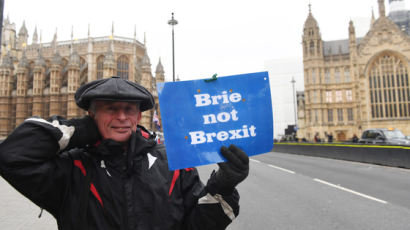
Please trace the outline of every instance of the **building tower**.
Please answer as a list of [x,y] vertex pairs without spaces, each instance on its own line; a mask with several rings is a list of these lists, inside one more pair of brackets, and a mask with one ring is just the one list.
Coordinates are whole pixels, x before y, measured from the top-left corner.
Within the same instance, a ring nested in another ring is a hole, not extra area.
[[62,59],[59,53],[55,47],[54,54],[54,56],[51,62],[50,71],[50,92],[49,90],[50,98],[49,102],[50,110],[50,114],[48,115],[54,115],[61,114],[60,92],[62,83]]
[[34,45],[38,44],[38,37],[37,30],[37,26],[36,26],[33,34],[32,43]]
[[316,20],[313,16],[311,11],[311,7],[309,4],[309,13],[304,25],[303,36],[302,40],[303,46],[303,55],[305,60],[310,60],[320,58],[324,57],[323,56],[323,43],[321,37],[320,30],[318,24]]
[[1,52],[3,56],[7,54],[7,52],[11,51],[12,53],[9,55],[14,55],[13,51],[16,47],[16,27],[15,23],[11,23],[8,16],[7,17],[3,22],[2,33],[1,48]]
[[67,117],[68,119],[77,117],[79,114],[79,110],[76,104],[74,97],[76,91],[79,87],[80,73],[80,57],[76,50],[74,49],[73,38],[73,34],[72,37],[71,42],[72,40],[71,52],[68,64],[67,63],[68,68],[67,87]]
[[33,75],[33,95],[32,112],[32,116],[36,116],[43,117],[43,103],[42,99],[45,80],[46,64],[44,59],[42,55],[42,49],[40,45],[37,58],[34,64]]
[[23,21],[23,24],[20,29],[18,35],[18,45],[17,45],[19,50],[23,49],[27,44],[28,36],[28,31],[25,25],[25,21]]
[[103,78],[109,78],[116,75],[116,65],[113,52],[113,41],[111,41],[111,45],[109,46],[104,58],[104,62],[103,66],[104,70]]
[[12,127],[11,126],[11,94],[13,86],[13,79],[12,79],[14,68],[13,63],[13,59],[10,54],[10,51],[2,58],[2,62],[0,66],[0,88],[1,86],[0,95],[0,135],[4,136],[10,132]]
[[[147,53],[146,46],[145,47],[145,51],[144,55],[142,59],[141,68],[142,70],[141,75],[141,79],[140,84],[148,90],[148,91],[153,92],[152,87],[152,82],[151,65],[150,60]],[[150,124],[149,128],[153,127],[152,126],[152,120],[151,120],[153,113],[152,111],[146,111],[142,113],[142,116],[141,123]]]
[[324,51],[323,42],[321,38],[320,29],[316,20],[313,16],[311,10],[311,5],[309,5],[309,13],[304,25],[303,33],[302,37],[303,51],[304,75],[305,91],[305,96],[306,100],[305,105],[305,111],[306,121],[302,124],[298,125],[300,129],[303,124],[309,133],[301,135],[310,138],[311,133],[308,127],[310,126],[323,124],[319,121],[323,121],[323,112],[324,108],[320,105],[321,97],[323,88],[319,87],[319,84],[323,81],[322,79],[324,63]]
[[385,7],[384,0],[378,0],[379,16],[380,17],[385,17],[386,13],[385,15]]
[[28,88],[29,68],[29,64],[26,55],[25,48],[23,48],[23,51],[22,56],[19,61],[17,72],[17,90],[16,97],[17,95],[16,104],[16,124],[20,124],[21,123],[28,117],[28,113],[27,100],[26,100]]
[[[90,29],[87,38],[73,40],[73,33],[70,41],[57,41],[57,29],[51,41],[42,43],[41,29],[37,36],[37,26],[33,31],[33,37],[29,38],[25,22],[19,27],[18,36],[15,36],[15,26],[8,18],[3,21],[8,26],[3,26],[3,36],[8,38],[3,40],[1,45],[0,68],[0,137],[5,137],[18,125],[31,116],[38,116],[46,118],[52,115],[59,115],[67,118],[80,117],[85,113],[77,107],[74,100],[74,94],[78,87],[92,80],[106,78],[117,75],[123,78],[143,84],[154,95],[155,101],[158,101],[155,89],[156,80],[151,72],[151,66],[145,43],[136,40],[136,32],[134,32],[134,38],[114,37],[114,27],[110,36],[94,38],[90,36]],[[150,111],[143,115],[144,121],[140,123],[148,129],[152,128],[152,120],[153,112]],[[160,63],[156,74],[159,79],[164,79],[162,63]]]

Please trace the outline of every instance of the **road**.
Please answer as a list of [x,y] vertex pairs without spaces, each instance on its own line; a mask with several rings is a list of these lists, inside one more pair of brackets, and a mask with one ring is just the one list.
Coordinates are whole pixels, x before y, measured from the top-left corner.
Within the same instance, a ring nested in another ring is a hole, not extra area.
[[[410,229],[410,170],[328,159],[278,153],[268,153],[260,155],[252,156],[250,164],[251,169],[249,177],[238,187],[241,197],[241,211],[239,217],[227,228],[230,230],[271,229],[292,230],[345,229],[354,230],[370,229],[375,230],[382,229],[399,230]],[[0,223],[1,229],[47,229],[56,229],[56,224],[53,218],[47,212],[43,212],[43,216],[39,219],[40,209],[18,193],[0,178],[0,202],[3,206],[0,210]],[[198,167],[201,177],[205,182],[215,165]]]
[[[269,153],[252,157],[250,175],[238,188],[241,195],[241,214],[231,225],[228,229],[232,230],[265,229],[297,230],[338,229],[360,230],[367,229],[377,230],[392,229],[402,230],[410,228],[410,170],[329,159],[277,153]],[[202,179],[209,171],[209,166],[200,167]]]

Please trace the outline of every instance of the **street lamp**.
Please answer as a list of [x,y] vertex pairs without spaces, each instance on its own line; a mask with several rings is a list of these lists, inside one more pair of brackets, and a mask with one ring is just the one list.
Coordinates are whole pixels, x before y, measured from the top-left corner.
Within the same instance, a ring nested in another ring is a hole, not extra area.
[[296,128],[297,123],[296,108],[295,92],[295,84],[296,80],[295,82],[294,78],[293,76],[291,81],[293,89],[292,91],[293,101],[294,107],[293,105],[294,109],[294,113],[295,125]]
[[172,11],[172,16],[171,20],[168,21],[168,24],[172,26],[172,53],[173,69],[173,82],[175,82],[175,60],[174,43],[174,26],[178,24],[178,21],[174,19],[174,14]]

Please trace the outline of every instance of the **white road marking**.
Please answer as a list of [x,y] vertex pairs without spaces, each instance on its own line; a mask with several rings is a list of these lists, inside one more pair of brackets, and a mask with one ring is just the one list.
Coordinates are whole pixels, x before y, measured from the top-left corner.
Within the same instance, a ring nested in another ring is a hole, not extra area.
[[253,159],[251,159],[249,160],[257,163],[262,163],[260,161]]
[[281,170],[285,172],[292,173],[290,174],[295,174],[295,172],[290,170],[285,169],[280,167],[269,164],[268,165],[268,166],[276,169]]
[[343,187],[338,185],[333,184],[319,179],[317,179],[315,177],[314,181],[327,185],[332,187],[337,188],[344,191],[349,192],[356,195],[372,200],[378,202],[385,204],[389,203],[383,200],[379,199],[378,199],[374,197],[357,192]]

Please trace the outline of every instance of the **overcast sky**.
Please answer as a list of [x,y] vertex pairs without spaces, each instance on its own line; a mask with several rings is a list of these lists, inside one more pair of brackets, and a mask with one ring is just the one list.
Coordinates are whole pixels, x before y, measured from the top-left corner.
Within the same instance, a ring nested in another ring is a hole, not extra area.
[[91,37],[111,35],[111,26],[114,21],[114,32],[115,36],[133,37],[135,24],[138,40],[143,42],[145,32],[149,56],[154,71],[160,56],[164,66],[167,80],[172,79],[171,27],[166,23],[171,17],[171,12],[175,12],[175,17],[179,23],[175,28],[176,75],[182,80],[210,77],[215,73],[221,76],[265,70],[265,60],[301,57],[301,40],[303,25],[308,14],[308,3],[312,3],[312,12],[319,24],[323,40],[346,39],[349,19],[370,18],[373,6],[376,18],[378,15],[377,0],[291,0],[283,1],[261,0],[211,0],[203,1],[181,0],[97,0],[72,0],[68,1],[54,0],[5,0],[4,16],[9,16],[11,22],[16,23],[17,34],[24,19],[29,33],[29,44],[36,24],[39,34],[42,30],[42,42],[50,42],[57,28],[58,40],[70,40],[72,25],[74,29],[74,38],[86,38],[89,24],[91,29]]

